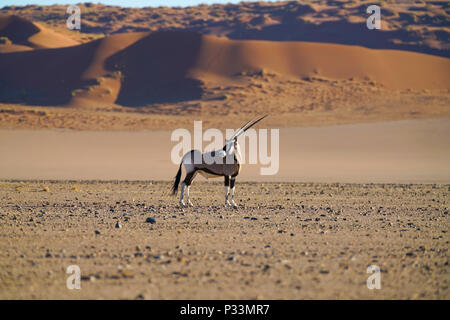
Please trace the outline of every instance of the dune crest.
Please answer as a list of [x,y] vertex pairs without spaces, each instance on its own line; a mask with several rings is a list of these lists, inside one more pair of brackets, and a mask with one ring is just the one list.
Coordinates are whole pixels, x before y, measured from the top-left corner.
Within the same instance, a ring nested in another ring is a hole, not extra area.
[[[65,47],[78,45],[79,43],[66,36],[46,27],[41,24],[32,22],[15,15],[0,15],[0,37],[6,37],[15,45],[17,45],[13,51],[30,50],[28,48],[36,49],[51,48]],[[23,48],[18,46],[26,46]],[[8,52],[6,50],[0,52]]]
[[[48,105],[89,105],[91,100],[126,106],[143,106],[155,103],[166,103],[202,99],[207,84],[241,82],[240,75],[255,72],[270,72],[299,79],[317,76],[334,79],[346,79],[353,78],[369,80],[391,89],[447,89],[450,84],[449,74],[450,64],[447,58],[394,50],[376,50],[355,46],[301,42],[284,42],[233,40],[189,32],[157,32],[153,33],[134,33],[113,35],[81,45],[49,50],[38,50],[4,54],[0,62],[0,81],[5,84],[0,90],[0,102]],[[27,37],[32,40],[40,37],[35,34]]]
[[377,50],[354,46],[334,44],[305,42],[280,42],[241,40],[229,40],[205,35],[197,67],[202,70],[229,76],[247,69],[266,69],[283,74],[302,77],[316,74],[335,79],[343,79],[355,77],[374,80],[392,89],[404,89],[408,88],[421,89],[445,89],[449,87],[450,81],[448,75],[450,71],[450,64],[449,59],[422,54],[395,50]]

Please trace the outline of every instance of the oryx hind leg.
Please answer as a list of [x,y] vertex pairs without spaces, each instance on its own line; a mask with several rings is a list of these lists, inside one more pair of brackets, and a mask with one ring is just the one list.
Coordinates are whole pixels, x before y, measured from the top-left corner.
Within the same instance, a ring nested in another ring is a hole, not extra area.
[[184,201],[183,201],[185,190],[186,185],[184,181],[183,180],[181,187],[180,197],[179,202],[180,206],[184,207],[185,205]]
[[179,199],[180,206],[185,207],[186,205],[183,199],[186,197],[187,204],[191,206],[192,206],[192,203],[189,198],[189,191],[190,185],[195,175],[195,166],[194,162],[195,158],[194,157],[195,153],[196,153],[200,152],[196,150],[191,150],[184,155],[182,159],[182,163],[183,163],[185,170],[185,177],[182,183],[181,188],[180,201]]
[[186,201],[187,205],[192,206],[194,206],[193,205],[190,199],[190,195],[189,193],[191,184],[195,177],[197,172],[196,170],[193,171],[187,174],[183,182],[183,186],[185,186],[186,190]]

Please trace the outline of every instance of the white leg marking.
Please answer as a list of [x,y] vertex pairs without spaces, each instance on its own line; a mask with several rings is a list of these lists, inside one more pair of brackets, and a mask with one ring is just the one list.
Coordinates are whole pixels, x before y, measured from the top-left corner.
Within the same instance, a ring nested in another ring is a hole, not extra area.
[[187,203],[189,206],[193,206],[192,201],[191,203],[189,193],[190,187],[191,186],[187,186],[186,191],[186,197]]
[[226,206],[230,206],[231,205],[228,198],[229,194],[229,186],[225,186],[225,204]]
[[183,181],[182,185],[180,197],[179,204],[180,202],[180,206],[184,207],[185,205],[185,204],[183,200],[185,188],[186,185]]
[[231,199],[231,205],[236,208],[237,206],[237,205],[234,200],[234,195],[235,187],[231,188],[231,193],[230,191]]

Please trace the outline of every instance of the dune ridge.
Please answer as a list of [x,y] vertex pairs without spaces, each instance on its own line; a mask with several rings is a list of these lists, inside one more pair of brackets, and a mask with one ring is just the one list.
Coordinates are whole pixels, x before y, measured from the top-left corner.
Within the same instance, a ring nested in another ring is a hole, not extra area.
[[55,48],[73,46],[80,44],[69,37],[54,31],[50,28],[45,27],[41,24],[33,22],[16,15],[0,15],[0,36],[8,38],[14,46],[14,51],[9,45],[2,45],[0,48],[0,53],[3,52],[19,51],[33,49]]
[[126,106],[142,106],[154,103],[163,103],[201,99],[208,83],[230,83],[242,81],[241,75],[256,72],[267,72],[300,79],[315,76],[337,79],[357,78],[373,81],[391,89],[448,89],[450,64],[448,59],[424,54],[392,50],[377,50],[354,46],[301,42],[281,42],[242,40],[232,40],[189,32],[168,32],[117,34],[76,46],[32,51],[4,53],[0,62],[1,103],[21,103],[47,105],[87,105],[93,101],[101,101]]
[[[223,36],[237,40],[303,41],[355,45],[359,45],[370,48],[404,50],[450,57],[448,1],[439,0],[429,1],[380,1],[362,0],[344,1],[326,0],[320,1],[302,0],[273,2],[255,1],[245,1],[234,4],[222,4],[200,5],[188,7],[161,7],[129,8],[90,3],[78,3],[82,16],[82,32],[85,36],[99,34],[109,34],[133,32],[160,31],[189,31],[218,36]],[[43,22],[48,26],[58,29],[68,16],[66,12],[67,6],[61,5],[44,6],[30,5],[25,7],[19,6],[7,6],[0,9],[0,13],[17,15],[36,22]],[[378,3],[382,12],[382,22],[380,32],[366,29],[367,7]],[[83,38],[82,34],[72,33],[77,38]]]

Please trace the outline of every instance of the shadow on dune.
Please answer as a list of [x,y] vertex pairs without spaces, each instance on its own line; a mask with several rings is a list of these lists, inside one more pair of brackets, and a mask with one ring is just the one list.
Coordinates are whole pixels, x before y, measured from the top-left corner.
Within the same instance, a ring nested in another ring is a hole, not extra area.
[[[230,39],[241,40],[245,39],[250,40],[287,41],[301,41],[327,43],[333,43],[347,45],[355,45],[362,46],[373,49],[390,49],[410,51],[446,57],[450,57],[450,51],[442,49],[437,49],[417,44],[424,39],[417,38],[414,34],[403,29],[389,31],[369,30],[364,23],[351,23],[347,21],[342,21],[324,22],[318,25],[297,20],[296,22],[264,26],[259,29],[237,28],[233,31],[227,34]],[[436,33],[439,41],[449,41],[448,34],[442,33]]]
[[92,85],[93,80],[82,80],[82,74],[91,63],[96,50],[100,41],[94,41],[89,43],[77,46],[64,48],[17,52],[0,54],[0,102],[7,103],[18,103],[32,105],[44,105],[51,106],[64,105],[70,102],[74,90]]
[[[103,61],[105,67],[110,73],[121,72],[121,87],[115,103],[124,106],[143,106],[155,103],[167,103],[199,99],[202,95],[202,82],[189,76],[188,71],[195,64],[202,39],[201,35],[188,32],[156,32],[115,53]],[[101,46],[102,40],[98,40],[82,45],[64,48],[35,50],[0,54],[0,103],[18,103],[30,105],[43,105],[54,106],[69,104],[78,90],[88,90],[90,86],[95,85],[96,79],[83,78],[83,73],[94,63],[100,63],[93,58],[102,50]]]
[[40,31],[40,29],[30,21],[14,15],[0,15],[0,37],[6,37],[14,43],[19,44],[25,45],[29,45],[28,38],[32,36]]
[[150,35],[108,58],[105,62],[105,68],[111,71],[120,71],[122,75],[122,85],[116,103],[120,105],[134,107],[157,103],[169,103],[199,99],[202,95],[202,82],[189,76],[188,71],[195,64],[203,37],[199,34],[188,32],[157,32]]

